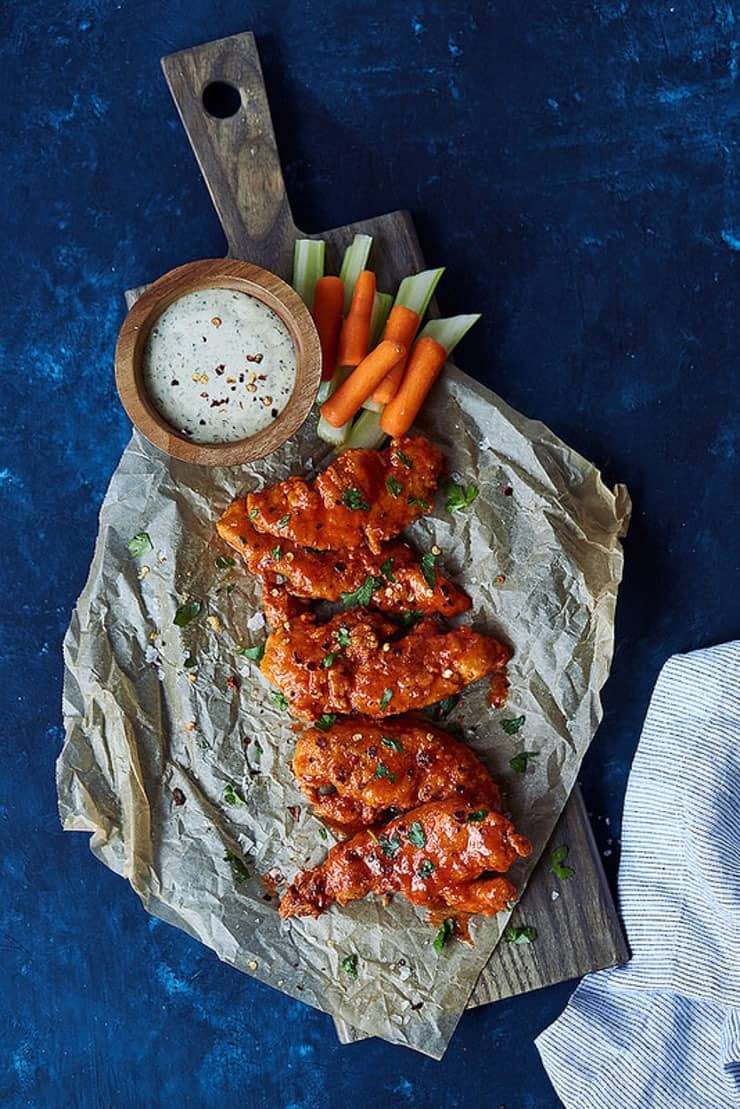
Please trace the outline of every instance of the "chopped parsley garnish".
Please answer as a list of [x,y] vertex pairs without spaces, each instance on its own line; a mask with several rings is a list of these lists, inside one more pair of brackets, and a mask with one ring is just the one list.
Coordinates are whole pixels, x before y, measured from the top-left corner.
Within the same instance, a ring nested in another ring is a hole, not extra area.
[[402,752],[404,749],[401,741],[395,738],[387,736],[383,736],[381,739],[381,744],[397,752]]
[[229,594],[233,591],[235,587],[235,583],[231,583],[226,586],[226,593]]
[[265,650],[265,644],[263,643],[252,647],[246,648],[241,648],[237,649],[236,653],[256,662],[260,662],[264,656]]
[[181,605],[177,610],[173,621],[176,626],[184,627],[200,614],[202,606],[200,601],[194,600]]
[[289,705],[288,701],[282,691],[271,691],[271,697],[278,707],[284,710],[288,709]]
[[223,795],[224,800],[227,804],[237,806],[246,804],[245,800],[240,794],[232,783],[227,783],[224,788]]
[[510,761],[510,765],[511,769],[518,773],[525,773],[529,759],[539,756],[539,751],[527,751],[525,750],[513,757]]
[[466,822],[473,823],[478,823],[483,822],[488,814],[488,810],[484,809],[480,809],[472,812],[466,817]]
[[384,854],[389,858],[393,858],[401,848],[401,841],[397,831],[389,838],[384,835],[380,835],[378,842]]
[[465,486],[448,480],[443,484],[443,490],[446,496],[445,508],[449,512],[470,506],[478,496],[478,487],[471,483]]
[[280,528],[284,528],[289,522],[291,518],[290,514],[286,514],[278,520],[277,525]]
[[431,507],[429,503],[422,499],[414,497],[408,497],[407,502],[409,506],[417,506],[421,507],[425,511],[429,511]]
[[460,694],[451,694],[450,696],[431,706],[425,711],[428,718],[434,721],[441,721],[446,719],[451,713],[460,701]]
[[516,944],[529,944],[534,942],[537,936],[536,928],[532,926],[513,926],[509,925],[505,930],[502,936],[504,942]]
[[572,877],[575,873],[574,869],[567,865],[563,865],[564,861],[568,854],[569,850],[567,845],[562,845],[553,850],[551,858],[550,872],[554,874],[558,879],[566,880]]
[[231,850],[227,849],[223,858],[230,863],[235,884],[238,885],[245,880],[249,878],[249,873],[243,861]]
[[128,542],[128,549],[134,557],[138,558],[154,548],[147,532],[140,532],[133,536]]
[[184,660],[184,668],[189,669],[193,668],[197,666],[197,660],[191,654]]
[[248,512],[249,519],[253,519],[257,517],[259,514],[259,510],[255,508],[254,508]]
[[386,487],[391,495],[395,498],[399,496],[403,489],[403,484],[392,476],[389,476],[386,480]]
[[386,765],[382,763],[379,763],[376,769],[374,776],[375,779],[385,778],[387,777],[390,783],[394,783],[396,780],[396,774],[391,773]]
[[281,559],[282,553],[281,547],[278,543],[271,551],[271,556],[272,560],[277,561]]
[[358,957],[356,952],[345,957],[342,961],[341,966],[345,973],[352,978],[357,979],[358,975]]
[[217,557],[214,561],[215,566],[220,569],[226,569],[235,566],[235,559],[231,557],[222,555]]
[[526,716],[522,715],[515,718],[505,718],[500,721],[502,729],[510,736],[517,734],[525,722]]
[[423,827],[419,821],[413,821],[409,827],[408,836],[409,842],[418,847],[423,847],[426,842],[426,838]]
[[362,491],[356,488],[352,488],[343,492],[341,498],[343,504],[352,511],[360,510],[365,511],[369,510],[370,506],[367,501]]
[[337,656],[336,652],[331,652],[324,657],[322,661],[322,668],[328,668],[332,666]]
[[324,713],[319,719],[315,721],[315,727],[326,732],[333,726],[337,718],[336,714]]
[[393,690],[389,688],[385,688],[382,697],[380,701],[380,706],[381,710],[385,710],[388,706],[393,696]]
[[433,945],[435,952],[439,955],[442,951],[449,938],[454,934],[455,928],[455,922],[453,918],[445,918],[438,931]]
[[351,646],[351,638],[349,630],[344,626],[340,626],[335,634],[337,642],[340,647],[347,647]]
[[323,840],[328,840],[328,834],[326,829],[322,824],[318,830],[319,837]]
[[343,605],[347,607],[354,606],[365,606],[369,604],[373,595],[383,584],[384,579],[369,575],[361,586],[353,592],[340,594],[340,599]]
[[409,628],[416,624],[422,616],[421,610],[413,610],[401,615],[401,621],[404,627]]
[[435,865],[430,859],[425,859],[417,870],[417,873],[425,882],[436,868]]
[[388,558],[385,562],[381,564],[380,569],[381,574],[391,583],[395,583],[397,581],[392,573],[393,558]]
[[422,555],[420,562],[423,576],[430,589],[434,589],[436,584],[436,560],[437,556],[430,552]]
[[405,466],[409,469],[413,469],[413,464],[406,454],[402,450],[397,450],[396,455],[401,462]]

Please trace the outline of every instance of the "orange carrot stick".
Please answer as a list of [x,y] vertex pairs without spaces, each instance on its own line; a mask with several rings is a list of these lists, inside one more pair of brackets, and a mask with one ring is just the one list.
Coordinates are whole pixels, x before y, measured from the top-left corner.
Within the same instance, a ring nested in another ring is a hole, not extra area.
[[330,379],[336,366],[338,340],[343,314],[344,284],[338,276],[323,276],[316,281],[314,296],[313,315],[321,345],[322,355],[322,380]]
[[406,347],[399,343],[389,340],[382,340],[362,361],[339,388],[321,407],[321,413],[328,423],[336,427],[340,427],[353,417],[365,401],[393,366],[406,355]]
[[[402,343],[409,351],[419,326],[420,318],[417,312],[403,305],[397,305],[392,308],[384,329],[383,338],[393,340]],[[373,401],[382,404],[387,404],[396,393],[402,379],[406,363],[405,359],[399,361],[377,388],[372,395]]]
[[357,277],[350,307],[341,329],[338,348],[338,364],[345,366],[358,366],[367,353],[370,325],[376,288],[376,281],[374,273],[368,270],[362,270]]
[[415,344],[411,353],[403,379],[397,393],[384,409],[380,421],[382,430],[393,438],[398,438],[406,434],[411,426],[423,402],[446,361],[447,355],[445,347],[430,337],[421,337]]

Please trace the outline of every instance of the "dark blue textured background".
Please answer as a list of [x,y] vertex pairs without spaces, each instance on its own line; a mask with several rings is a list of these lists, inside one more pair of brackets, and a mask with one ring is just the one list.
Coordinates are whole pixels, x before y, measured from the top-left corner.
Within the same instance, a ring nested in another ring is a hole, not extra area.
[[[130,430],[113,392],[112,351],[123,312],[121,291],[189,259],[223,253],[223,237],[158,68],[160,55],[239,31],[256,30],[297,224],[312,231],[401,207],[412,209],[428,261],[449,267],[439,299],[446,313],[481,309],[486,317],[459,352],[459,363],[600,464],[609,480],[627,481],[635,500],[614,667],[605,698],[606,716],[583,769],[584,787],[602,849],[616,833],[629,763],[655,674],[667,655],[738,635],[738,434],[737,253],[740,249],[738,166],[738,27],[729,0],[415,2],[151,3],[141,0],[8,0],[0,14],[3,247],[0,347],[2,368],[2,529],[0,853],[0,1103],[41,1106],[241,1105],[339,1109],[380,1105],[539,1109],[557,1104],[532,1046],[533,1036],[560,1012],[572,986],[557,987],[466,1015],[441,1065],[377,1041],[341,1049],[329,1019],[231,970],[189,938],[147,917],[129,888],[91,857],[85,836],[62,834],[56,814],[53,765],[60,743],[61,639],[88,568],[101,499]],[[615,877],[617,842],[604,862]]]

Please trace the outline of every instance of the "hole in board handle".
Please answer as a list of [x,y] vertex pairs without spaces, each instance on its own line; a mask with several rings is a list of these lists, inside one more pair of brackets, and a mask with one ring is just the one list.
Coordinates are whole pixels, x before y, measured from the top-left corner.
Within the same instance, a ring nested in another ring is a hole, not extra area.
[[202,102],[205,110],[212,118],[225,119],[234,116],[239,110],[241,106],[241,95],[239,90],[231,84],[224,81],[215,81],[208,84],[202,92]]

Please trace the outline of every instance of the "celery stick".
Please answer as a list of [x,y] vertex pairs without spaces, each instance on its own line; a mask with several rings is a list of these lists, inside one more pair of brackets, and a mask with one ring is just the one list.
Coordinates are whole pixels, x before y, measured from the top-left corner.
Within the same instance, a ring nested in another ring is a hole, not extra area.
[[425,313],[439,281],[444,272],[444,268],[437,268],[424,271],[408,276],[401,281],[397,293],[394,304],[404,306],[417,312],[421,319]]
[[294,259],[292,284],[297,293],[301,296],[309,311],[313,310],[314,291],[317,280],[324,275],[326,243],[322,240],[297,239],[295,243],[294,250]]
[[378,449],[386,438],[386,433],[380,428],[380,413],[366,410],[358,416],[348,436],[341,449],[359,448]]
[[375,347],[380,339],[393,303],[393,298],[391,294],[382,293],[376,292],[374,301],[369,334],[368,349],[371,350]]
[[[344,443],[350,428],[351,420],[338,428],[329,423],[324,417],[320,415],[317,427],[317,434],[323,441],[336,446]],[[351,367],[338,367],[329,381],[322,382],[319,392],[320,399],[317,398],[317,403],[321,404],[332,395],[351,373]]]
[[480,318],[480,314],[466,314],[453,317],[435,319],[428,321],[422,330],[419,337],[431,337],[445,347],[448,357],[460,341],[470,329]]
[[359,273],[366,268],[369,255],[372,244],[372,237],[364,234],[356,234],[352,242],[346,249],[344,255],[340,272],[340,277],[344,284],[344,310],[345,316],[350,306],[355,284]]

